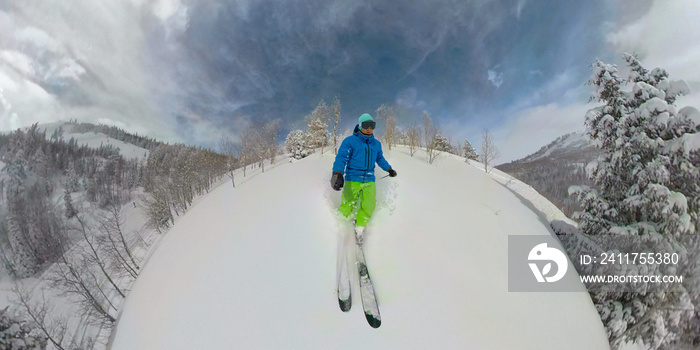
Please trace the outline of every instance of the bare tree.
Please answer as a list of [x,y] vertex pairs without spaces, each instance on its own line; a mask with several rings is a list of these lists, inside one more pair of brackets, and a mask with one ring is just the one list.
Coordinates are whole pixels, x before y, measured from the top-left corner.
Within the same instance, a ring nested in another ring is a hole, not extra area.
[[274,164],[276,156],[278,151],[277,136],[280,131],[281,127],[281,119],[277,119],[272,121],[265,124],[262,131],[261,141],[265,144],[261,146],[270,160],[270,164]]
[[167,183],[159,182],[156,184],[152,185],[151,194],[150,198],[145,200],[146,213],[149,219],[148,222],[149,226],[155,229],[160,233],[174,223],[174,218],[171,211],[170,199],[168,194]]
[[334,115],[333,137],[334,149],[334,154],[338,155],[337,154],[338,150],[338,134],[337,130],[339,121],[340,121],[341,115],[341,104],[339,98],[336,96],[333,101],[332,108]]
[[238,161],[235,156],[239,148],[233,141],[231,138],[224,136],[223,135],[219,142],[219,151],[225,156],[227,160],[226,165],[226,174],[231,180],[233,188],[235,188],[234,172],[238,164]]
[[[94,232],[79,215],[75,215],[80,226],[78,229],[82,234],[89,249],[82,259],[90,263],[90,265],[98,267],[103,276],[121,297],[125,299],[126,295],[116,283],[108,270],[108,262],[104,255]],[[109,303],[109,297],[105,296],[108,301]]]
[[377,119],[385,122],[385,128],[384,139],[388,146],[391,151],[392,145],[396,145],[396,136],[397,132],[396,121],[396,114],[393,108],[384,104],[382,104],[376,111],[377,115]]
[[281,127],[281,121],[278,119],[263,125],[255,125],[246,129],[242,137],[242,147],[241,158],[244,163],[244,177],[246,170],[246,165],[248,162],[257,164],[263,173],[265,169],[264,164],[265,160],[269,158],[273,163],[277,153],[277,135]]
[[96,322],[112,324],[116,321],[116,306],[106,296],[106,292],[102,287],[100,282],[95,274],[91,269],[93,267],[87,259],[85,254],[75,254],[79,256],[67,256],[70,254],[64,254],[61,262],[55,264],[50,276],[49,280],[53,286],[61,290],[63,294],[77,297],[78,306],[83,314],[92,317]]
[[423,124],[425,138],[426,152],[428,156],[427,160],[431,165],[437,158],[439,153],[436,147],[436,137],[438,134],[437,128],[433,122],[431,117],[426,110],[424,113],[423,120]]
[[248,127],[244,132],[241,141],[241,147],[240,158],[243,164],[243,175],[245,178],[248,164],[254,163],[257,159],[257,134],[256,136],[257,131],[252,127]]
[[[67,350],[63,347],[68,331],[68,321],[66,317],[54,315],[54,308],[42,290],[41,296],[41,300],[37,302],[33,302],[33,294],[29,291],[19,282],[15,280],[15,285],[12,289],[16,296],[13,303],[26,313],[35,325],[54,347],[59,350]],[[67,344],[72,348],[79,344]]]
[[494,144],[493,138],[492,134],[488,130],[484,130],[482,135],[482,139],[480,159],[484,165],[485,172],[489,173],[489,165],[493,163],[493,161],[499,157],[500,153]]
[[101,235],[100,243],[106,248],[106,252],[113,268],[117,271],[126,273],[134,279],[138,276],[140,267],[138,260],[133,253],[131,248],[123,231],[123,227],[125,220],[121,215],[119,206],[112,205],[107,208],[107,213],[100,216],[97,221]]
[[409,149],[410,155],[412,158],[415,153],[417,148],[420,147],[420,141],[421,137],[420,132],[420,126],[413,125],[408,128],[406,132]]

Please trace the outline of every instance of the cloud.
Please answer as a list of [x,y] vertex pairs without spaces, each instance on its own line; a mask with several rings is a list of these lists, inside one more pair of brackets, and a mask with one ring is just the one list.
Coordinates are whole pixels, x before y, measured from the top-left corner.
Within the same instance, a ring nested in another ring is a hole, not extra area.
[[526,3],[526,0],[520,0],[517,2],[516,9],[516,16],[519,20],[521,18],[521,14],[524,7]]
[[[343,127],[349,126],[361,112],[375,109],[382,103],[395,103],[411,116],[427,109],[443,125],[492,125],[517,110],[553,101],[578,78],[559,63],[588,49],[589,45],[562,45],[570,38],[572,22],[579,22],[578,15],[592,12],[585,2],[556,6],[518,0],[496,1],[459,1],[445,0],[389,3],[379,0],[307,0],[288,2],[269,0],[160,0],[44,2],[37,0],[23,0],[0,12],[0,55],[0,89],[21,124],[71,118],[116,125],[168,141],[182,141],[205,144],[225,132],[236,138],[247,120],[262,121],[281,118],[286,132],[323,99],[329,101],[338,94],[343,105]],[[540,14],[544,11],[551,17],[573,19],[541,24]],[[559,74],[560,82],[550,78]]]
[[700,40],[700,22],[697,15],[700,11],[700,2],[695,0],[680,0],[674,1],[654,0],[647,12],[637,19],[615,27],[607,34],[607,40],[614,48],[619,58],[622,52],[637,52],[643,64],[649,68],[661,67],[667,70],[673,79],[683,79],[700,82],[700,70],[697,69],[697,65],[700,60],[700,48],[697,44]]
[[[608,45],[595,55],[602,56],[614,55],[617,62],[624,66],[621,57],[623,52],[636,52],[644,66],[649,69],[659,67],[666,69],[673,79],[684,79],[691,85],[691,93],[678,99],[677,104],[679,108],[687,105],[700,106],[700,71],[696,68],[700,59],[700,47],[694,44],[700,41],[700,25],[695,14],[700,12],[700,2],[689,0],[669,1],[657,0],[643,3],[636,3],[633,9],[623,7],[628,5],[618,4],[621,16],[614,21],[598,23],[600,27],[608,31],[604,38]],[[530,154],[565,133],[584,130],[584,118],[586,111],[595,105],[583,103],[588,94],[582,76],[591,72],[573,66],[557,72],[532,92],[522,95],[508,107],[514,116],[493,127],[495,138],[502,155],[498,162],[508,162]],[[532,69],[527,71],[531,79],[543,79],[548,74],[538,69]]]
[[4,131],[11,130],[38,122],[46,122],[54,120],[55,115],[63,113],[62,109],[56,98],[49,93],[40,86],[28,80],[22,78],[20,74],[16,71],[4,71],[0,70],[0,130]]
[[145,41],[144,33],[150,25],[150,4],[140,1],[109,3],[81,0],[72,3],[56,2],[29,1],[17,2],[8,12],[0,11],[0,48],[0,63],[0,83],[6,103],[12,106],[13,122],[3,121],[0,125],[1,130],[38,123],[75,118],[80,121],[125,126],[126,130],[144,133],[169,141],[179,140],[178,133],[170,127],[166,117],[159,114],[160,108],[155,102],[151,92],[158,87],[158,82],[152,81],[143,64]]
[[501,72],[497,72],[494,70],[489,69],[487,72],[488,79],[492,84],[494,87],[499,88],[503,83],[503,73]]
[[[517,111],[522,109],[544,104],[547,104],[560,99],[573,96],[580,96],[583,90],[584,80],[578,81],[575,69],[572,67],[555,75],[540,85],[540,87],[521,96],[508,107],[512,111]],[[528,74],[532,77],[542,80],[544,74],[540,71],[530,71]]]
[[[406,89],[415,88],[423,101],[437,109],[453,109],[464,100],[459,94],[467,84],[491,84],[487,80],[472,78],[469,72],[470,68],[487,70],[491,46],[479,51],[484,38],[494,31],[511,15],[509,6],[501,6],[494,2],[470,1],[403,2],[394,4],[373,0],[347,2],[338,0],[329,1],[311,0],[284,4],[272,1],[256,0],[245,2],[212,1],[193,3],[188,10],[188,29],[179,42],[184,54],[172,64],[186,66],[180,60],[187,60],[188,72],[177,71],[178,86],[204,78],[212,88],[194,87],[189,91],[193,110],[211,110],[212,90],[218,91],[215,99],[243,106],[227,116],[220,115],[212,117],[223,120],[236,115],[250,114],[276,116],[291,120],[307,113],[322,99],[331,100],[335,94],[341,97],[344,111],[352,115],[394,101]],[[485,94],[484,89],[469,87],[471,96]]]
[[2,61],[13,69],[22,74],[33,77],[35,75],[35,71],[33,65],[32,59],[20,52],[9,50],[4,51],[0,51],[0,61]]
[[492,130],[496,144],[502,155],[496,162],[504,163],[521,158],[535,152],[540,148],[558,137],[571,132],[584,130],[585,113],[594,105],[581,103],[562,106],[556,103],[529,108],[521,111],[508,121]]
[[166,37],[169,39],[172,35],[180,34],[186,30],[188,23],[188,8],[182,4],[180,0],[159,0],[153,4],[152,11],[153,15],[161,21],[162,25],[166,32]]

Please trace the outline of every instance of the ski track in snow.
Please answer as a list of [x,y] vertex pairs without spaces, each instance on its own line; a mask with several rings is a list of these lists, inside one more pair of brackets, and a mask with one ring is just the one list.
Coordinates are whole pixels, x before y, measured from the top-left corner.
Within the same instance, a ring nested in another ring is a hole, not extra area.
[[388,161],[398,172],[398,178],[377,179],[377,209],[366,231],[365,256],[382,314],[382,327],[372,330],[364,319],[358,291],[357,269],[351,267],[353,306],[349,313],[340,312],[337,300],[337,240],[352,234],[349,225],[338,222],[336,211],[341,195],[329,187],[333,154],[315,154],[298,162],[281,162],[249,178],[238,177],[235,190],[228,183],[215,189],[175,223],[148,260],[125,303],[111,349],[219,349],[238,348],[279,349],[605,349],[609,347],[601,321],[587,293],[509,293],[507,286],[507,235],[550,235],[549,221],[566,217],[529,187],[496,170],[486,175],[478,163],[467,164],[460,158],[445,154],[432,165],[426,163],[421,152],[411,159],[405,146],[384,151]]

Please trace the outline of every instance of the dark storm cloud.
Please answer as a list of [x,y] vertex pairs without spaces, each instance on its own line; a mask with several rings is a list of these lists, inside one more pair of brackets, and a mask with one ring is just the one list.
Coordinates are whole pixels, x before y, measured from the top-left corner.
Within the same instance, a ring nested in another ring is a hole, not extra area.
[[[382,103],[403,103],[406,110],[417,115],[424,108],[437,117],[472,118],[493,106],[514,99],[519,89],[529,91],[544,83],[540,75],[549,76],[564,64],[562,54],[573,54],[559,46],[568,28],[586,5],[574,6],[575,2],[525,5],[523,1],[367,1],[359,2],[311,0],[303,1],[281,1],[261,0],[248,2],[234,1],[199,1],[188,4],[188,27],[177,39],[178,48],[163,59],[179,69],[171,70],[181,95],[181,106],[188,111],[178,118],[184,125],[193,120],[185,114],[198,115],[223,127],[237,128],[230,121],[250,117],[254,119],[282,118],[288,128],[311,111],[322,98],[329,102],[336,94],[342,99],[345,123],[350,124],[363,111],[373,111]],[[497,86],[489,78],[489,69],[499,78]],[[528,86],[517,85],[516,80],[521,78],[529,82]]]

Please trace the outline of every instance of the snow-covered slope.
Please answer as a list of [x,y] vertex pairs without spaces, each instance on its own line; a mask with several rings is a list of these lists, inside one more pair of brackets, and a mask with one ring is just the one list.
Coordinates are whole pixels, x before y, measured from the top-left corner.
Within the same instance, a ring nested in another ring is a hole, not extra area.
[[399,177],[378,180],[377,209],[369,226],[365,246],[366,256],[378,296],[383,320],[381,328],[371,329],[364,319],[356,288],[353,309],[347,314],[339,310],[336,297],[336,249],[340,234],[350,234],[351,228],[339,224],[334,213],[341,197],[329,185],[332,154],[316,155],[295,163],[282,163],[259,174],[238,180],[235,190],[228,184],[218,187],[190,211],[167,233],[146,265],[126,301],[115,334],[112,349],[486,349],[608,349],[603,327],[587,293],[509,293],[507,283],[507,235],[551,235],[547,223],[507,188],[477,168],[446,155],[431,166],[400,147],[384,153]]
[[85,145],[91,148],[97,148],[103,145],[110,145],[119,149],[121,155],[127,159],[147,159],[150,151],[141,147],[115,139],[103,133],[90,131],[86,132],[79,132],[74,130],[75,124],[67,122],[59,121],[58,122],[46,123],[37,126],[40,131],[46,131],[46,136],[48,139],[59,126],[63,128],[62,138],[67,141],[74,137],[78,145]]
[[126,159],[147,159],[150,152],[146,149],[112,138],[102,133],[89,132],[85,133],[64,133],[64,139],[68,140],[73,137],[79,145],[86,145],[92,148],[97,148],[103,145],[110,145],[119,149],[119,153]]

